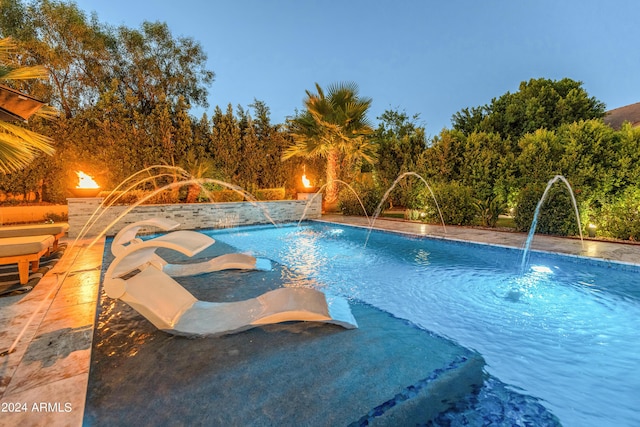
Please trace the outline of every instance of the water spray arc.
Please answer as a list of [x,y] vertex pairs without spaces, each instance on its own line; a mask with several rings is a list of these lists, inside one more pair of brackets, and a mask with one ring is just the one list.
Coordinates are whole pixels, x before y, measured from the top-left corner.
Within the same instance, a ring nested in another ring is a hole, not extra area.
[[406,172],[399,175],[392,184],[387,190],[384,194],[373,215],[372,220],[370,223],[369,230],[365,243],[365,248],[367,244],[372,230],[376,220],[381,213],[385,202],[393,190],[401,180],[408,176],[413,176],[418,178],[425,184],[431,195],[433,199],[441,220],[443,228],[444,234],[446,234],[446,227],[444,219],[440,208],[436,198],[430,186],[426,180],[420,175],[415,172]]
[[562,181],[566,186],[571,197],[576,217],[581,243],[584,250],[584,243],[578,207],[572,188],[567,179],[561,175],[556,175],[550,180],[548,182],[543,194],[537,204],[534,212],[534,216],[532,222],[527,239],[524,246],[521,264],[521,272],[524,273],[530,248],[536,229],[540,210],[544,202],[551,187],[558,181]]

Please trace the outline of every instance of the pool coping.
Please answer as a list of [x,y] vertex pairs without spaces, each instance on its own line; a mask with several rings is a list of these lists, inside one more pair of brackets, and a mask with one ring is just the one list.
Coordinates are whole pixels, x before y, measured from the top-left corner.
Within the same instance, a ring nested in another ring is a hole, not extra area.
[[[0,357],[0,409],[6,409],[1,418],[12,425],[82,425],[91,358],[91,343],[95,321],[105,239],[101,239],[89,249],[90,240],[74,242],[67,238],[60,241],[70,245],[59,263],[44,276],[34,290],[24,295],[0,299],[0,351],[6,351],[21,334],[12,354]],[[445,234],[442,226],[431,225],[399,220],[376,219],[374,229],[409,235],[522,249],[527,238],[525,234],[461,227],[448,226]],[[531,250],[567,255],[588,260],[640,267],[640,245],[588,240],[583,248],[579,240],[549,236],[536,235]],[[313,221],[370,228],[367,218],[336,215],[324,215]]]
[[[524,249],[528,237],[526,233],[457,226],[447,226],[446,233],[441,225],[434,225],[396,219],[378,218],[371,227],[368,218],[333,214],[312,221],[317,222],[335,223],[368,229],[372,228],[377,230],[418,237],[437,239],[459,242],[493,246],[520,250]],[[580,239],[536,234],[531,243],[530,250],[541,253],[552,254],[557,254],[586,261],[624,266],[640,267],[640,244],[625,242],[614,242],[590,239],[584,239],[582,243]]]

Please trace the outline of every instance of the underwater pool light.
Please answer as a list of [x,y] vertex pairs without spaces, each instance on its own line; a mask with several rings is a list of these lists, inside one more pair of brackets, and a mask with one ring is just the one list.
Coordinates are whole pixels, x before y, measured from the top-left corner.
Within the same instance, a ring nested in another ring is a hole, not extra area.
[[553,273],[553,272],[549,267],[540,265],[535,265],[530,268],[535,272],[549,274]]

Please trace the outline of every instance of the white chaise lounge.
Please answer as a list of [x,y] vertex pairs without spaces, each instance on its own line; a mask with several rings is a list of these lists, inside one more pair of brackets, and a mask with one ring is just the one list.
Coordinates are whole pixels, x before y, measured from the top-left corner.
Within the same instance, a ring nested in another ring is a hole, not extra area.
[[336,324],[348,329],[356,328],[357,324],[345,299],[337,296],[329,296],[317,290],[305,288],[282,288],[267,292],[256,298],[235,302],[205,302],[197,299],[163,270],[163,266],[157,263],[155,251],[160,247],[172,249],[191,257],[210,244],[206,239],[194,236],[197,232],[174,231],[158,238],[138,242],[116,249],[116,256],[105,273],[104,288],[109,297],[119,299],[128,304],[161,330],[177,335],[196,336],[215,336],[235,333],[261,325],[291,321],[310,321]]
[[[250,270],[255,269],[270,270],[271,266],[270,261],[265,259],[258,259],[250,255],[238,253],[226,254],[205,261],[183,264],[170,264],[154,252],[158,248],[145,250],[144,254],[138,254],[137,257],[141,256],[153,263],[160,269],[170,276],[179,277],[195,275],[209,272],[232,269],[243,269]],[[179,223],[168,219],[153,218],[133,223],[122,228],[113,239],[111,246],[111,251],[114,256],[122,254],[125,249],[131,245],[143,242],[137,235],[142,230],[148,230],[154,228],[158,228],[164,231],[172,231],[179,227]],[[188,242],[190,249],[188,256],[191,257],[215,243],[214,239],[201,233],[190,230],[178,230],[156,238],[156,241],[162,241],[170,248],[181,251],[172,246],[172,242],[178,242],[179,246],[184,249],[184,242]],[[138,261],[131,260],[134,264]],[[147,253],[153,251],[153,255]]]

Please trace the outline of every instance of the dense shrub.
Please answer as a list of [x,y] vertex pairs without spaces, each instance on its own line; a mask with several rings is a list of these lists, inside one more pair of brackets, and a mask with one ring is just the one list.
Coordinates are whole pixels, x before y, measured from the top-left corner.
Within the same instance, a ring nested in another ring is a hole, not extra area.
[[233,190],[219,190],[217,191],[213,191],[207,194],[211,198],[207,201],[216,202],[240,202],[244,200],[244,196],[240,193]]
[[[134,189],[126,192],[120,191],[116,191],[112,193],[108,191],[103,191],[98,194],[99,197],[104,197],[106,198],[104,202],[107,205],[113,204],[120,205],[129,205],[137,203],[149,196],[154,192],[154,191]],[[142,202],[142,204],[170,204],[180,202],[179,193],[166,190],[155,194]]]
[[342,189],[339,194],[339,210],[345,215],[353,215],[364,216],[363,205],[368,216],[372,216],[380,203],[382,196],[382,191],[375,186],[354,185],[353,190],[357,193],[357,197],[351,189],[347,188]]
[[[579,235],[578,225],[572,200],[567,188],[560,184],[551,188],[539,209],[536,232],[543,234],[566,235]],[[516,201],[517,202],[514,220],[517,230],[525,232],[530,230],[533,221],[536,208],[544,192],[544,188],[540,185],[532,185],[524,188],[520,191]]]
[[272,200],[284,200],[286,192],[284,186],[279,188],[275,188],[261,189],[256,190],[255,197],[259,200],[265,201]]
[[640,241],[640,189],[636,188],[630,188],[619,198],[607,204],[603,205],[596,217],[592,222],[597,225],[597,234],[618,239]]
[[131,190],[126,193],[122,191],[101,191],[98,195],[98,197],[102,197],[106,199],[102,202],[106,205],[118,204],[122,204],[127,205],[136,203],[144,192],[137,190]]
[[[125,192],[117,191],[110,195],[110,192],[106,191],[101,192],[98,197],[106,197],[105,204],[116,204],[129,205],[137,203],[152,193],[152,191],[135,189]],[[243,201],[244,197],[242,194],[232,190],[214,190],[216,191],[201,192],[201,197],[197,198],[199,202],[236,202]],[[152,196],[141,204],[165,204],[184,203],[186,198],[186,189],[181,189],[177,191],[166,190]]]
[[[198,202],[239,202],[245,200],[244,195],[239,192],[228,189],[220,189],[221,187],[214,184],[205,183],[197,199]],[[125,204],[127,205],[137,203],[152,192],[148,190],[133,189],[126,192],[118,191],[110,195],[110,191],[102,191],[98,196],[107,198],[106,204]],[[188,188],[186,187],[175,190],[169,190],[158,193],[147,200],[142,204],[161,204],[182,203],[186,202]],[[284,200],[286,194],[284,186],[279,188],[261,189],[255,191],[255,196],[257,200]]]
[[[432,187],[433,192],[445,224],[458,225],[469,225],[473,223],[476,213],[471,187],[464,186],[455,182],[437,184]],[[425,222],[432,223],[441,223],[442,221],[431,192],[426,187],[420,196],[422,210],[425,215],[420,215]]]

